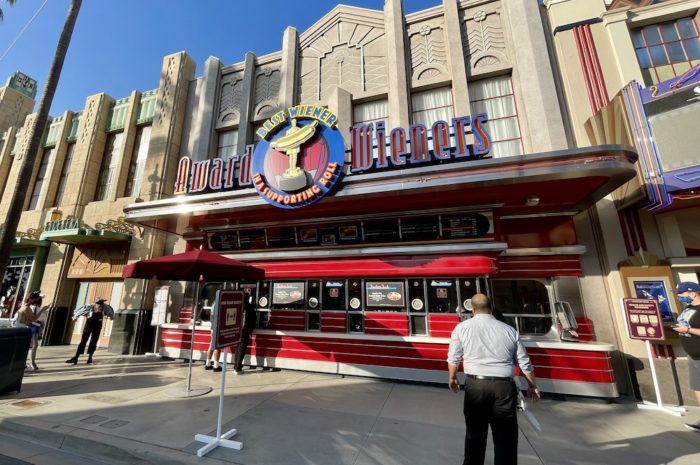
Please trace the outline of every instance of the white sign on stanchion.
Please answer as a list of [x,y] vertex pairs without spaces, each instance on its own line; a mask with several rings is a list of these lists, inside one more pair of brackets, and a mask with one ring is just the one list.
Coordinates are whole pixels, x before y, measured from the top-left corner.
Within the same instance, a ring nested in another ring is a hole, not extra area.
[[160,357],[160,354],[158,350],[159,334],[159,330],[161,326],[165,321],[169,299],[170,290],[170,286],[158,286],[155,291],[151,325],[156,327],[155,331],[153,352],[145,354],[148,356],[156,356]]
[[651,299],[622,298],[622,305],[623,314],[626,322],[627,335],[631,339],[644,340],[657,401],[653,403],[648,401],[638,404],[638,408],[662,411],[675,416],[682,416],[686,411],[685,407],[663,405],[651,347],[651,341],[664,341],[665,337],[663,329],[662,320],[657,300]]
[[202,434],[195,434],[195,441],[208,443],[197,451],[197,456],[202,457],[209,452],[219,446],[239,450],[243,447],[241,442],[228,439],[238,433],[236,429],[232,429],[225,433],[221,434],[225,383],[227,368],[227,347],[238,345],[241,340],[242,326],[244,314],[244,293],[240,291],[217,291],[215,303],[212,312],[212,347],[216,349],[223,349],[223,368],[221,379],[219,406],[217,421],[216,437]]

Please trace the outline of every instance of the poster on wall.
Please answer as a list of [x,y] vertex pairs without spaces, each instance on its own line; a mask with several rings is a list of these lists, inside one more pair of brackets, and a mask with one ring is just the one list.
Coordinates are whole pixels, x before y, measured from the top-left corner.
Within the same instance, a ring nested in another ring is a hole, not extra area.
[[634,280],[633,282],[634,294],[637,299],[651,299],[657,301],[661,315],[662,321],[669,322],[674,321],[669,300],[668,292],[663,281],[659,280]]
[[154,302],[151,322],[151,326],[157,326],[162,325],[165,321],[169,299],[170,290],[170,286],[164,285],[166,286],[158,286],[155,291]]
[[273,284],[273,294],[272,303],[275,305],[300,303],[304,298],[304,282],[277,282]]

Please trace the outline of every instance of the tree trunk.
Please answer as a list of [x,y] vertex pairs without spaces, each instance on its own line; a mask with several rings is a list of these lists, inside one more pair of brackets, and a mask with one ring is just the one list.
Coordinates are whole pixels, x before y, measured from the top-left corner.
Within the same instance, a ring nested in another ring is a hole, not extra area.
[[0,238],[0,276],[4,276],[5,271],[9,260],[11,249],[15,241],[16,232],[27,198],[31,193],[30,183],[33,169],[45,130],[49,112],[58,84],[61,72],[81,5],[83,0],[72,0],[56,49],[38,109],[37,116],[29,129],[30,141],[23,160],[14,160],[22,164],[18,177],[17,187],[13,193],[5,224],[2,230]]

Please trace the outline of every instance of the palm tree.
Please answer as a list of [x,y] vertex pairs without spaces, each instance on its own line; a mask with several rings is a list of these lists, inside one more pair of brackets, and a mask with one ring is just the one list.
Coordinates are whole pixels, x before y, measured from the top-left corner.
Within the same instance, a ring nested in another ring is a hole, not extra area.
[[[4,0],[2,1],[12,6],[15,4],[15,0]],[[1,22],[4,18],[3,11],[1,7],[0,9],[0,20]]]
[[[11,248],[14,242],[17,228],[26,200],[27,194],[32,190],[27,188],[31,180],[32,173],[36,158],[46,126],[49,112],[58,84],[61,72],[81,5],[83,0],[72,0],[56,49],[49,73],[40,101],[36,117],[29,129],[30,142],[23,160],[14,161],[22,163],[18,178],[17,189],[13,192],[5,224],[0,237],[0,276],[4,276],[9,259]],[[3,0],[12,6],[16,0]]]

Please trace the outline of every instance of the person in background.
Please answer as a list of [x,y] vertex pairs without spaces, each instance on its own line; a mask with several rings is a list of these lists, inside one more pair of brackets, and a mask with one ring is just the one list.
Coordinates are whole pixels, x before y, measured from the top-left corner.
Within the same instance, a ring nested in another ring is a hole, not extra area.
[[254,301],[250,288],[244,288],[245,297],[244,304],[244,318],[241,338],[241,342],[236,349],[234,361],[234,374],[239,375],[243,374],[243,361],[252,335],[256,324],[257,315],[256,313]]
[[[677,319],[678,322],[672,329],[679,333],[680,342],[688,357],[689,381],[690,387],[694,392],[697,404],[700,404],[700,285],[693,282],[681,282],[676,287],[675,292],[679,301],[684,305],[684,309]],[[684,425],[689,429],[696,432],[700,432],[700,422]]]
[[494,465],[517,465],[518,430],[516,412],[518,397],[518,388],[513,377],[516,360],[529,385],[528,390],[534,402],[540,397],[531,362],[520,341],[518,332],[512,327],[494,318],[487,295],[476,294],[472,297],[473,317],[458,324],[452,333],[448,354],[448,386],[455,394],[461,389],[457,374],[460,362],[462,362],[466,378],[463,410],[466,424],[464,465],[483,465],[489,424],[492,431],[495,454]]
[[38,370],[39,368],[36,363],[36,358],[39,342],[39,337],[42,327],[39,318],[46,308],[40,308],[44,297],[40,290],[35,290],[27,297],[14,317],[14,321],[29,327],[31,331],[30,348],[30,362],[27,366],[27,369],[34,370]]
[[213,333],[212,333],[210,346],[207,352],[207,357],[205,363],[204,370],[212,370],[215,372],[221,372],[222,368],[219,363],[219,360],[221,352],[220,349],[213,349],[214,340]]
[[79,356],[85,353],[85,349],[89,338],[89,344],[87,348],[88,357],[87,364],[93,364],[93,355],[96,349],[103,323],[103,318],[108,318],[112,319],[114,316],[114,311],[111,306],[105,304],[105,299],[99,298],[92,304],[85,305],[75,310],[72,318],[75,322],[81,316],[86,316],[86,321],[83,330],[80,343],[74,356],[66,361],[66,363],[77,365]]

